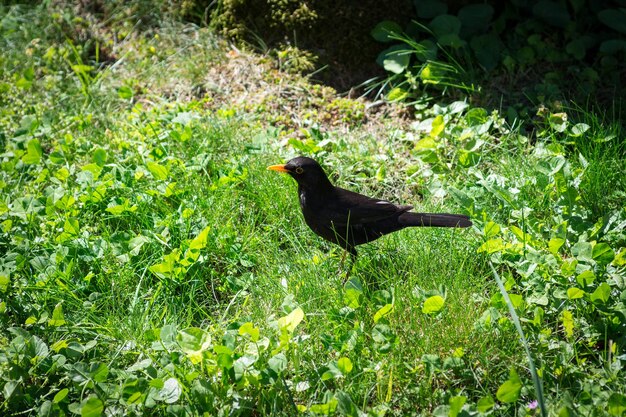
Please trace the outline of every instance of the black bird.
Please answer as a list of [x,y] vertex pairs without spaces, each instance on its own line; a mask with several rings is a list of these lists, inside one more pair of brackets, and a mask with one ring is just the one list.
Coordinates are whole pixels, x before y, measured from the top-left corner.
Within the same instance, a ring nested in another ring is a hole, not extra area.
[[387,201],[373,198],[334,186],[330,181],[320,165],[313,159],[301,156],[290,160],[285,164],[268,166],[268,170],[284,172],[292,176],[298,184],[298,191],[301,209],[307,224],[314,232],[325,239],[342,247],[354,257],[357,253],[355,246],[372,241],[386,234],[408,227],[468,227],[473,225],[468,216],[455,214],[435,214],[410,212],[413,206],[407,205],[399,206]]

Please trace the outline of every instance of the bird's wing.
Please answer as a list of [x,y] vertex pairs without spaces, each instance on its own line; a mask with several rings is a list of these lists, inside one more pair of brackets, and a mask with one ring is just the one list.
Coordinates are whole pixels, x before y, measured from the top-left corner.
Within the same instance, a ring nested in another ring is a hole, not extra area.
[[331,212],[330,214],[335,225],[350,225],[365,224],[379,221],[410,210],[413,206],[399,206],[387,201],[368,197],[348,190],[336,188],[337,194],[336,203],[326,208]]

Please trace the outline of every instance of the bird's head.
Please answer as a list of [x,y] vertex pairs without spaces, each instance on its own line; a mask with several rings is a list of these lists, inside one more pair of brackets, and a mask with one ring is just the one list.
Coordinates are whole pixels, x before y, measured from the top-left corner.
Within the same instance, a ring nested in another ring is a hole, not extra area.
[[273,165],[266,168],[270,170],[287,173],[295,179],[301,187],[310,188],[314,188],[322,186],[332,186],[321,166],[314,160],[310,158],[300,156],[290,160],[285,164]]

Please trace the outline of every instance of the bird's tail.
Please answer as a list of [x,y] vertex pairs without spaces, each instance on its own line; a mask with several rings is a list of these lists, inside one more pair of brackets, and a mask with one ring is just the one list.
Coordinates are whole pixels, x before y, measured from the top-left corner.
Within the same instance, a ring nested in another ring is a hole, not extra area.
[[437,214],[425,213],[405,212],[398,217],[398,221],[402,224],[408,226],[444,227],[468,227],[472,225],[472,223],[467,215],[449,214]]

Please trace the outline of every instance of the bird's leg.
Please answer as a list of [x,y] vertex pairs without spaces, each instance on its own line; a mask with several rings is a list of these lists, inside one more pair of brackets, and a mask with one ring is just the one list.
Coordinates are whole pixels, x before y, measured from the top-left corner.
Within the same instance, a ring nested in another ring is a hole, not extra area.
[[[356,250],[352,249],[351,251],[350,249],[350,264],[347,270],[346,275],[343,281],[342,285],[345,285],[349,278],[351,273],[352,268],[353,268],[356,261],[357,254]],[[342,260],[342,265],[345,258],[345,257],[348,251],[345,251]]]
[[344,249],[340,262],[340,269],[343,269],[343,267],[347,253],[346,249],[345,251]]

